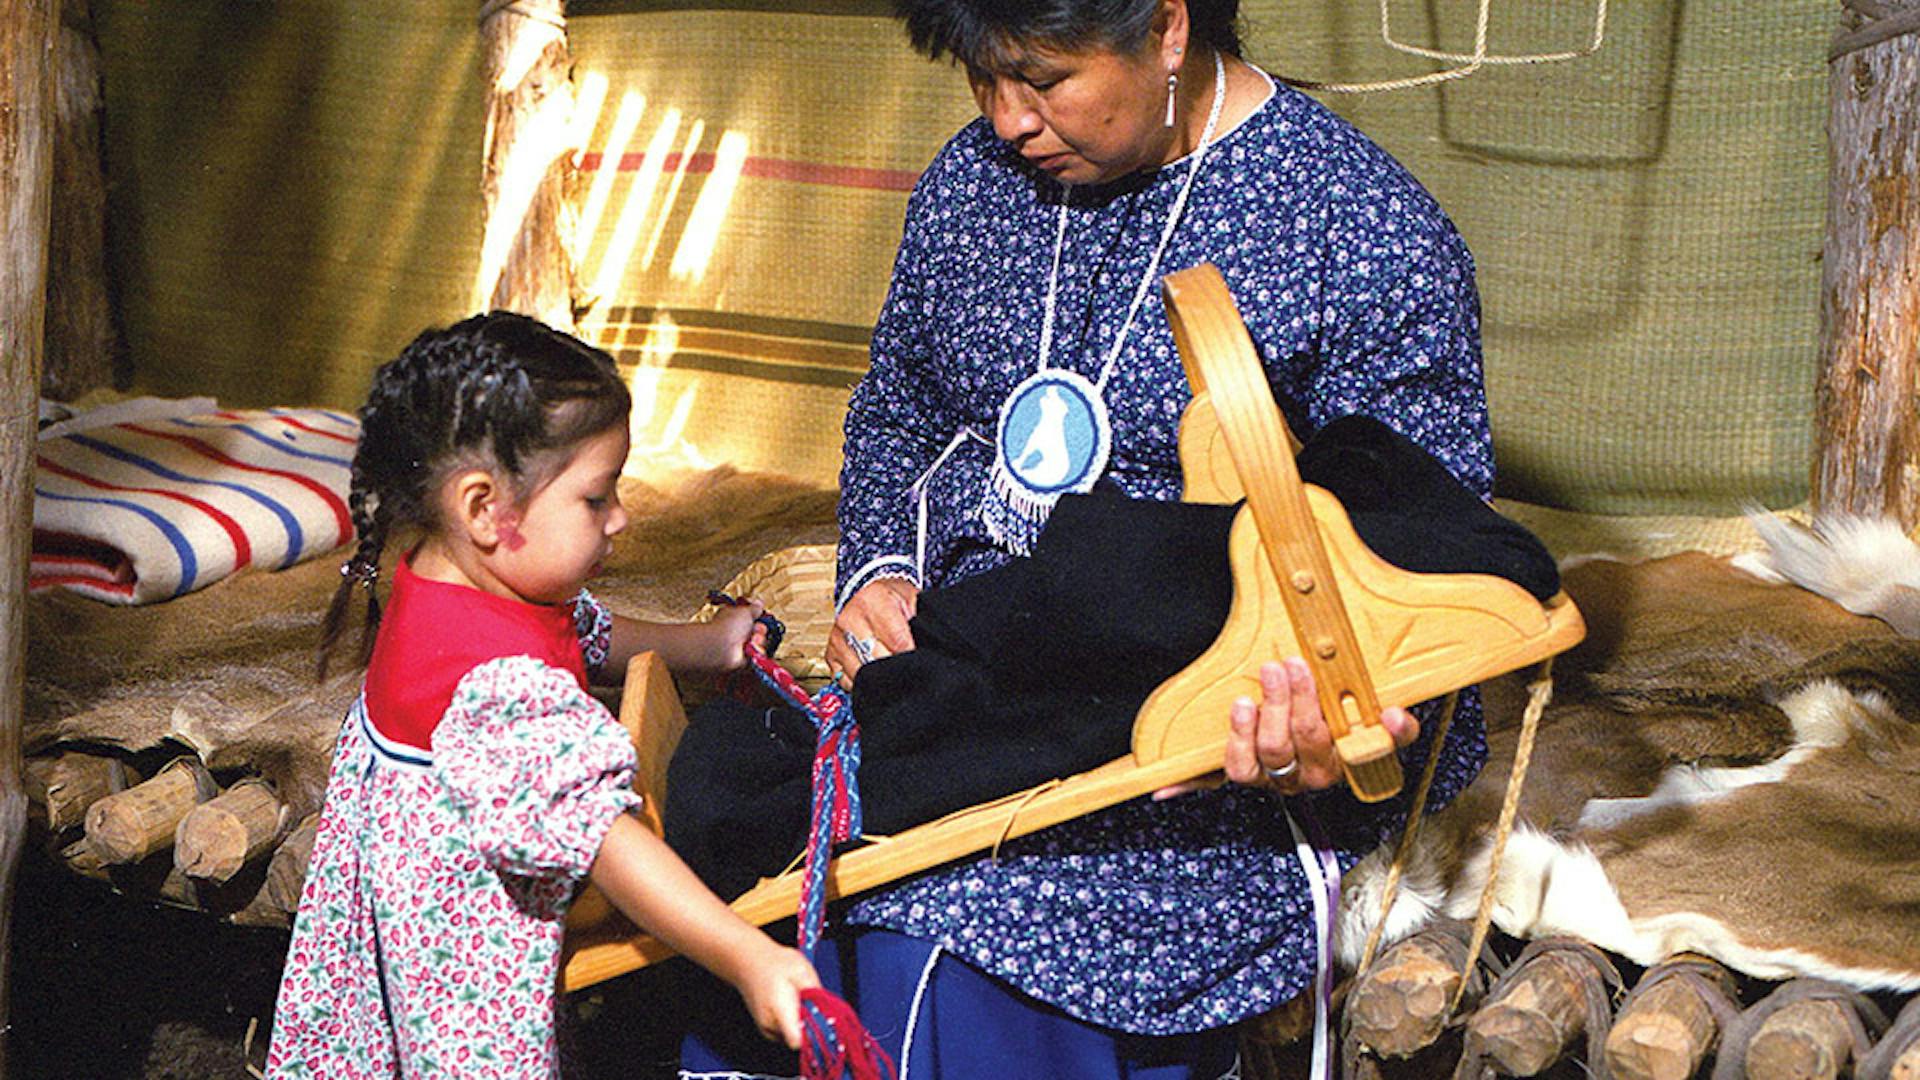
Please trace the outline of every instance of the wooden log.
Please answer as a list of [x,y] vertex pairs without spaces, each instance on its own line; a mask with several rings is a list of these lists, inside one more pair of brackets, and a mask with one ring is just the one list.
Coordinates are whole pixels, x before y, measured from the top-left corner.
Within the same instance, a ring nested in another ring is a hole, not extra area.
[[1587,981],[1594,976],[1582,959],[1567,951],[1544,952],[1526,961],[1468,1021],[1466,1041],[1509,1076],[1536,1076],[1560,1059],[1587,1028]]
[[308,816],[295,826],[275,851],[268,868],[264,890],[274,905],[289,916],[296,912],[303,888],[308,864],[317,834],[318,814]]
[[106,198],[101,139],[103,107],[99,56],[86,0],[62,0],[56,54],[51,209],[45,347],[41,385],[44,395],[65,402],[112,383],[118,347],[109,301],[105,249]]
[[[1688,978],[1670,976],[1648,983],[1660,968],[1654,968],[1642,982],[1647,986],[1624,1005],[1616,1018],[1605,1042],[1605,1060],[1615,1080],[1685,1080],[1699,1069],[1719,1036],[1720,1022],[1699,984]],[[1687,957],[1683,962],[1703,979],[1713,980],[1727,999],[1733,997],[1732,979],[1725,969],[1703,957]]]
[[1406,1057],[1436,1042],[1451,1015],[1450,1006],[1462,980],[1465,942],[1447,928],[1424,929],[1393,945],[1357,979],[1344,1016],[1353,1035],[1366,1050],[1383,1057]]
[[572,211],[568,200],[575,170],[570,142],[573,99],[563,0],[483,0],[479,7],[482,67],[487,103],[482,180],[482,249],[474,303],[480,309],[507,309],[534,316],[561,330],[573,330]]
[[119,757],[66,750],[55,755],[30,757],[25,764],[27,794],[49,830],[56,833],[84,824],[86,809],[99,799],[138,783],[142,778]]
[[60,847],[57,855],[69,871],[79,876],[104,882],[111,881],[108,867],[88,841],[83,836]]
[[1829,187],[1826,235],[1822,253],[1821,368],[1815,395],[1816,458],[1811,493],[1815,513],[1844,512],[1897,519],[1910,533],[1920,521],[1920,217],[1920,85],[1920,34],[1900,33],[1875,41],[1874,22],[1890,26],[1920,9],[1920,0],[1877,0],[1878,18],[1863,15],[1866,4],[1848,4],[1829,69]]
[[199,893],[193,881],[167,860],[151,859],[139,864],[109,864],[86,838],[82,838],[65,845],[58,855],[71,873],[109,884],[117,892],[153,899],[174,907],[199,910],[201,906]]
[[1747,1047],[1745,1074],[1748,1080],[1832,1080],[1844,1074],[1852,1060],[1852,1034],[1845,1005],[1831,1000],[1809,1000],[1789,1004],[1767,1018]]
[[283,830],[287,813],[270,784],[257,778],[239,781],[218,796],[191,809],[177,824],[174,839],[174,863],[190,878],[220,883],[230,881],[245,865],[270,853]]
[[218,789],[197,759],[187,756],[173,760],[149,780],[95,802],[88,810],[85,826],[87,838],[103,861],[109,864],[135,863],[172,845],[179,822],[197,805],[215,796]]
[[[31,544],[33,462],[44,332],[51,178],[51,98],[56,16],[55,0],[0,0],[0,523],[0,666],[0,1031],[7,1029],[7,993],[15,878],[26,835],[28,801],[22,774],[21,735],[25,678],[26,574]],[[5,1040],[0,1040],[0,1076],[8,1073]]]

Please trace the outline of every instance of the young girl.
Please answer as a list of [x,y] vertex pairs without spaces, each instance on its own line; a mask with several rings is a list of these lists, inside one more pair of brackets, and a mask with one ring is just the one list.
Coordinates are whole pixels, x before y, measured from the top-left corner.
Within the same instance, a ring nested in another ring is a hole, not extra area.
[[[741,665],[759,605],[724,610],[711,624],[656,625],[615,617],[583,590],[629,519],[614,490],[628,449],[628,394],[607,355],[526,317],[496,312],[423,334],[378,372],[365,407],[350,496],[359,544],[327,616],[321,653],[323,672],[355,585],[367,588],[366,683],[342,730],[279,994],[268,1071],[272,1077],[556,1076],[554,1013],[563,916],[582,879],[590,877],[627,916],[736,987],[765,1035],[799,1046],[799,992],[818,983],[809,962],[734,916],[632,812],[635,757],[625,731],[587,691],[588,670],[621,671],[632,654],[651,648],[678,670],[725,670]],[[399,562],[384,620],[372,591],[384,545],[403,536],[414,544]]]

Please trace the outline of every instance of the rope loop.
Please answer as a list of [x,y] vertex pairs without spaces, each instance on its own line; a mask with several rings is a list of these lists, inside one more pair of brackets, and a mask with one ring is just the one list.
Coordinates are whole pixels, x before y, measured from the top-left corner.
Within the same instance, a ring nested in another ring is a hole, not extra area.
[[[1458,66],[1417,76],[1360,83],[1336,83],[1282,77],[1282,81],[1295,88],[1330,93],[1371,93],[1413,88],[1464,78],[1476,73],[1485,65],[1524,65],[1568,61],[1596,53],[1604,42],[1609,0],[1596,0],[1593,32],[1587,45],[1577,49],[1546,53],[1518,54],[1498,54],[1489,52],[1487,42],[1492,0],[1480,0],[1476,19],[1474,52],[1468,54],[1454,53],[1408,44],[1395,38],[1391,28],[1390,0],[1380,0],[1380,30],[1383,41],[1391,48],[1405,54],[1450,62]],[[1854,0],[1870,3],[1874,0]]]

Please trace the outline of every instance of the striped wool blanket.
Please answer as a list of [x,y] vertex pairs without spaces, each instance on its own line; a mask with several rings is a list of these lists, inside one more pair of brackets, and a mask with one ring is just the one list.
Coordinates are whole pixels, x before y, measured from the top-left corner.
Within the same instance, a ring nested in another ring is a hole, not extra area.
[[30,591],[65,587],[113,604],[143,604],[169,599],[207,585],[249,565],[280,569],[343,545],[353,534],[346,498],[359,424],[350,416],[322,409],[277,408],[131,420],[44,437],[38,443]]

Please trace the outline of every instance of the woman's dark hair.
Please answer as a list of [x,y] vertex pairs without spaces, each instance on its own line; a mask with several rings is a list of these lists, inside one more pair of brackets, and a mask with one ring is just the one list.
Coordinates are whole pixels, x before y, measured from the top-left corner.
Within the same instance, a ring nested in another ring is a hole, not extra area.
[[[964,65],[990,70],[1005,69],[1015,50],[1033,44],[1071,52],[1099,47],[1127,53],[1138,48],[1150,32],[1154,15],[1163,0],[895,0],[895,13],[903,22],[915,49],[936,60],[948,55]],[[1187,0],[1191,40],[1232,56],[1239,56],[1238,0]]]
[[361,664],[369,657],[380,614],[374,585],[388,538],[406,530],[429,531],[439,527],[437,497],[441,484],[461,470],[480,467],[497,473],[519,501],[529,498],[562,470],[573,446],[627,421],[631,398],[609,355],[525,315],[497,311],[421,333],[393,360],[379,367],[360,415],[361,435],[353,460],[348,501],[358,542],[323,622],[318,671],[322,678],[342,631],[353,587],[365,587],[368,608],[357,655]]

